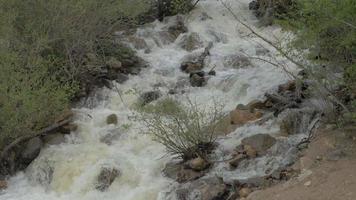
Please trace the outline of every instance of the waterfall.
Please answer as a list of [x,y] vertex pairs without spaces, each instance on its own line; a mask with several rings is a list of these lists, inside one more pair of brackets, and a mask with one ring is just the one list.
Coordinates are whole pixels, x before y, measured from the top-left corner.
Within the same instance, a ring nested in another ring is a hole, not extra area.
[[[239,104],[245,104],[252,100],[263,99],[266,92],[274,90],[277,86],[290,79],[282,70],[262,61],[249,58],[256,56],[288,63],[262,41],[236,22],[218,0],[201,0],[197,7],[188,15],[182,17],[189,32],[181,34],[173,41],[165,35],[165,30],[178,20],[177,16],[169,17],[162,22],[156,21],[138,28],[135,37],[143,39],[148,46],[143,49],[137,49],[138,55],[148,63],[149,67],[142,70],[139,75],[132,76],[123,84],[115,83],[115,90],[104,89],[97,92],[102,95],[95,95],[91,101],[95,106],[83,106],[74,109],[76,115],[75,119],[78,129],[66,137],[65,143],[44,148],[39,156],[26,171],[18,174],[9,180],[9,188],[0,195],[0,200],[95,200],[99,199],[112,200],[167,200],[173,198],[170,192],[176,185],[175,181],[163,176],[161,170],[171,158],[166,153],[164,146],[154,141],[150,135],[144,133],[142,123],[132,119],[135,104],[141,93],[155,90],[166,96],[173,87],[179,92],[170,96],[184,103],[188,97],[202,106],[209,104],[209,100],[216,99],[223,103],[225,112],[229,112]],[[273,150],[276,156],[263,157],[236,171],[227,171],[222,163],[215,166],[207,176],[218,174],[225,179],[246,178],[262,174],[269,168],[277,167],[288,158],[290,144],[300,136],[295,137],[281,142],[282,149]],[[203,70],[207,72],[214,67],[217,76],[210,76],[205,87],[190,87],[189,76],[180,70],[180,64],[190,56],[199,55],[209,43],[213,44]],[[227,136],[218,139],[220,146],[216,152],[217,158],[240,143],[243,137],[259,133],[276,134],[279,128],[273,119],[262,125],[247,125],[237,129]],[[225,0],[240,18],[270,39],[278,38],[283,34],[278,27],[258,27],[258,21],[248,9],[249,0]],[[105,192],[95,190],[95,180],[103,167],[116,168],[120,171],[120,175]],[[199,37],[200,43],[192,52],[182,49],[182,42],[191,32]],[[111,114],[118,115],[118,125],[106,125],[106,117]],[[247,61],[241,63],[241,58]],[[289,64],[292,71],[294,66]]]

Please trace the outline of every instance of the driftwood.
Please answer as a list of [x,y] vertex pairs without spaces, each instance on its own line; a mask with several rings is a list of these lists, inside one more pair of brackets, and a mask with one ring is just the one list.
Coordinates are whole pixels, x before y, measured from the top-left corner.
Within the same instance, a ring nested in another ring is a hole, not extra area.
[[0,155],[0,161],[4,159],[7,155],[10,150],[19,144],[26,141],[31,139],[35,137],[45,135],[71,122],[71,119],[67,119],[62,121],[61,121],[54,124],[38,132],[20,137],[15,140],[4,148]]

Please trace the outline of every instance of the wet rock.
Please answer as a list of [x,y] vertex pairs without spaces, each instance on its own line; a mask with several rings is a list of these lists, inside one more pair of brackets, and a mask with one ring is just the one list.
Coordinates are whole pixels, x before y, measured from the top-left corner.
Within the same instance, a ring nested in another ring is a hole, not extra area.
[[43,145],[43,144],[42,140],[38,137],[37,137],[30,139],[25,145],[25,147],[21,154],[21,161],[26,165],[30,164],[39,154]]
[[249,158],[256,158],[257,156],[257,152],[254,148],[249,145],[244,145],[244,150],[246,154]]
[[167,162],[165,166],[163,170],[162,169],[162,174],[166,177],[176,180],[174,179],[177,179],[177,175],[180,171],[182,167],[182,164],[181,163],[171,162]]
[[260,6],[259,2],[255,0],[253,0],[253,1],[249,3],[249,10],[258,10]]
[[288,81],[287,83],[279,85],[278,89],[278,93],[283,93],[287,91],[294,91],[296,88],[296,83],[293,79],[293,81]]
[[43,140],[44,144],[51,145],[57,145],[65,142],[65,138],[63,134],[61,133],[56,133],[54,134],[50,134],[43,137]]
[[220,178],[214,177],[213,178],[209,178],[201,179],[194,181],[186,185],[179,186],[181,187],[176,190],[177,199],[180,200],[196,199],[203,200],[211,200],[226,199],[228,194],[228,189],[227,187]]
[[257,134],[243,139],[241,142],[243,145],[247,145],[256,150],[257,154],[260,155],[264,155],[268,149],[272,147],[276,142],[276,139],[273,137],[267,134]]
[[183,72],[190,73],[191,73],[202,70],[204,67],[203,63],[199,62],[195,62],[187,61],[189,62],[184,62],[182,63],[180,68]]
[[249,196],[248,195],[253,191],[249,188],[244,187],[246,188],[241,188],[239,191],[239,195],[241,198],[245,198]]
[[233,168],[239,167],[238,166],[241,162],[247,158],[248,157],[244,154],[237,154],[233,159],[229,161],[229,165]]
[[252,112],[245,108],[238,108],[230,112],[231,125],[232,124],[241,126],[249,122],[254,121],[261,118],[263,114],[261,112],[255,111],[257,112]]
[[7,188],[8,186],[7,181],[3,180],[0,180],[0,190],[8,189]]
[[186,169],[182,167],[181,167],[179,172],[177,173],[176,180],[177,182],[182,183],[192,181],[197,179],[201,177],[206,173],[202,171],[196,171],[192,169]]
[[182,16],[177,16],[177,19],[175,24],[171,26],[168,27],[168,32],[176,38],[180,35],[180,34],[185,33],[189,30],[187,28],[184,24],[184,20]]
[[161,93],[158,91],[149,91],[144,93],[140,96],[139,100],[142,106],[146,105],[156,100],[161,97]]
[[184,49],[188,51],[191,51],[204,47],[204,45],[203,41],[202,41],[197,33],[194,32],[186,35],[185,35],[182,37],[180,43],[179,41],[179,46]]
[[216,71],[214,70],[210,70],[208,73],[208,75],[213,76],[217,75],[216,74]]
[[118,73],[117,76],[116,81],[121,84],[127,81],[129,78],[128,76],[122,73]]
[[207,83],[206,77],[205,76],[205,72],[200,71],[202,72],[191,73],[190,76],[190,82],[191,86],[196,87],[202,87],[206,85]]
[[250,111],[250,112],[254,112],[256,108],[257,109],[265,109],[267,108],[264,102],[258,100],[255,100],[251,101],[251,102],[247,104],[247,106]]
[[188,162],[189,167],[194,170],[199,171],[205,170],[208,166],[209,168],[209,163],[205,160],[199,157],[198,157],[194,159],[193,159]]
[[237,69],[247,67],[251,65],[251,63],[248,57],[240,54],[235,54],[237,55],[230,55],[225,57],[224,62],[224,66],[231,68],[233,68]]
[[110,114],[108,117],[107,115],[106,122],[108,125],[112,124],[117,125],[118,123],[118,118],[116,114]]
[[111,169],[107,168],[103,168],[97,178],[96,189],[100,191],[104,191],[108,189],[117,177],[121,175],[120,174],[119,170],[115,169],[116,168]]
[[214,19],[205,12],[203,12],[200,16],[200,20],[203,21],[209,20],[212,19]]

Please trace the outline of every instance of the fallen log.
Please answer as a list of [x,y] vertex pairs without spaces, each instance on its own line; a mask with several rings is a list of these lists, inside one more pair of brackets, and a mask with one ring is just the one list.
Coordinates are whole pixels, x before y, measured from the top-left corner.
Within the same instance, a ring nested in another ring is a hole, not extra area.
[[20,137],[15,140],[4,148],[0,155],[0,161],[4,160],[10,150],[19,144],[26,141],[31,139],[35,137],[42,136],[52,132],[57,129],[71,122],[71,119],[67,119],[62,121],[61,121],[51,125],[45,128],[38,132]]

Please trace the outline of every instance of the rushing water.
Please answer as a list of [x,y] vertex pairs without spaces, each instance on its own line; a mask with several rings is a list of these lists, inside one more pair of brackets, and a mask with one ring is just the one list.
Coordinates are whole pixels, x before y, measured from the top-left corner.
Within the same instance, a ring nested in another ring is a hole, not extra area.
[[[175,186],[174,181],[162,176],[161,171],[165,163],[170,160],[163,146],[153,141],[150,135],[142,134],[142,128],[141,123],[131,119],[132,111],[129,107],[136,102],[139,94],[146,91],[160,90],[164,95],[179,82],[180,89],[185,91],[184,95],[171,95],[182,102],[188,97],[203,106],[209,104],[209,99],[217,99],[225,104],[225,112],[232,110],[238,103],[247,103],[252,100],[263,98],[264,93],[274,89],[278,85],[289,79],[283,71],[264,62],[251,60],[251,66],[233,67],[229,61],[237,55],[261,56],[266,59],[275,58],[284,63],[271,48],[269,52],[260,46],[265,44],[253,35],[245,28],[237,23],[218,0],[201,0],[198,6],[189,16],[185,16],[185,23],[189,31],[198,33],[206,47],[209,42],[214,43],[206,62],[205,72],[214,67],[218,75],[210,77],[206,86],[201,88],[194,88],[189,85],[188,76],[180,71],[179,66],[185,56],[203,51],[204,47],[193,52],[184,51],[178,44],[183,35],[179,36],[174,43],[166,43],[159,33],[177,19],[173,17],[163,22],[155,22],[137,30],[137,36],[142,37],[149,44],[150,53],[138,49],[138,55],[148,62],[150,66],[142,71],[139,76],[133,76],[123,84],[117,84],[121,97],[117,91],[105,89],[99,92],[93,100],[96,106],[89,106],[76,109],[76,122],[79,126],[78,130],[67,137],[64,144],[51,146],[42,150],[41,154],[26,171],[15,176],[9,181],[9,188],[0,195],[0,200],[79,200],[110,199],[123,200],[144,200],[169,199],[174,198],[166,192]],[[272,149],[273,156],[260,158],[240,169],[233,171],[226,170],[225,163],[217,164],[207,176],[217,174],[227,180],[235,178],[246,178],[258,175],[264,174],[266,169],[275,167],[286,162],[289,146],[293,139],[279,141],[280,148]],[[220,138],[217,155],[222,155],[236,146],[243,137],[259,133],[268,133],[272,134],[279,131],[273,119],[262,125],[250,125],[239,128],[226,137]],[[239,17],[271,39],[281,36],[278,27],[258,28],[256,19],[248,9],[248,0],[228,0],[227,2]],[[100,192],[95,189],[94,183],[102,167],[115,167],[121,171],[121,176],[104,192]],[[106,125],[106,117],[113,113],[117,114],[119,121],[118,125]],[[110,146],[100,141],[104,136],[111,142]]]

